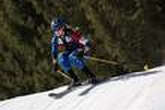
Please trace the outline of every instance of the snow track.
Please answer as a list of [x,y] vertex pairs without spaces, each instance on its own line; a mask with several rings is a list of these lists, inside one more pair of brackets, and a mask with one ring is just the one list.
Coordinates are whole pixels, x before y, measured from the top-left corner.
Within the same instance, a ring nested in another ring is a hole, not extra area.
[[112,78],[107,81],[106,82],[99,85],[95,86],[90,85],[79,88],[60,99],[55,99],[48,97],[48,93],[55,92],[59,92],[65,90],[66,86],[55,89],[47,92],[39,93],[27,96],[18,97],[8,100],[0,102],[0,110],[165,110],[165,66],[161,66],[150,70],[145,72],[137,72],[125,75]]

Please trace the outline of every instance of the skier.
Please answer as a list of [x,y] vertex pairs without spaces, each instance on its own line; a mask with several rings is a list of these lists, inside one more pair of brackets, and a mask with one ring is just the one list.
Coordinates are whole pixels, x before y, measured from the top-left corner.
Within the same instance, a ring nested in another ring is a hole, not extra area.
[[81,70],[85,73],[88,78],[90,78],[91,83],[96,83],[96,77],[88,68],[85,63],[83,56],[87,54],[89,54],[88,53],[90,49],[89,41],[82,36],[80,32],[74,29],[66,23],[64,19],[60,18],[55,18],[57,19],[52,20],[51,25],[51,29],[53,32],[53,36],[51,42],[51,51],[52,61],[54,68],[54,69],[56,72],[60,70],[62,70],[65,74],[71,78],[72,78],[72,81],[69,87],[71,87],[81,85],[81,84],[78,77],[77,76],[73,71],[72,68],[73,67],[77,68]]

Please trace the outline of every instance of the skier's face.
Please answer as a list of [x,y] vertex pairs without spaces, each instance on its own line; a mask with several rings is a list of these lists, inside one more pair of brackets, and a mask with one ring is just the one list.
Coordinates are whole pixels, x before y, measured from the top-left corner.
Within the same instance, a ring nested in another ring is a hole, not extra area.
[[55,34],[59,37],[64,36],[65,31],[64,33],[64,27],[61,27],[55,31]]

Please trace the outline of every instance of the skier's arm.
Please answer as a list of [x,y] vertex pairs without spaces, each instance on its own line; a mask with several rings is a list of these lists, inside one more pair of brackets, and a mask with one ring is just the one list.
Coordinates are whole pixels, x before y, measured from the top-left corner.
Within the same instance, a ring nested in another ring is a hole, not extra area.
[[91,44],[90,44],[89,40],[84,37],[82,37],[79,41],[80,44],[83,45],[83,49],[84,55],[88,55],[89,52],[91,48]]
[[57,71],[58,70],[57,59],[56,61],[57,55],[57,51],[58,53],[57,46],[55,40],[55,38],[52,38],[51,45],[51,55],[53,67],[54,71]]

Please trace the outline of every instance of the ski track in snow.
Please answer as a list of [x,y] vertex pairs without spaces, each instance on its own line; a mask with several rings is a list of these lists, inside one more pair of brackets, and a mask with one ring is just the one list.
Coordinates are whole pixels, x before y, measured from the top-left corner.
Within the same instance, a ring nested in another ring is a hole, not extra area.
[[138,72],[132,73],[125,75],[111,78],[107,81],[103,83],[96,86],[89,85],[79,88],[78,88],[70,93],[69,93],[60,99],[54,99],[50,97],[48,97],[48,94],[54,92],[54,93],[62,91],[66,89],[66,86],[55,89],[50,91],[24,96],[17,97],[12,99],[5,100],[0,102],[0,110],[165,110],[165,101],[164,103],[165,97],[165,66],[161,66],[144,72]]

